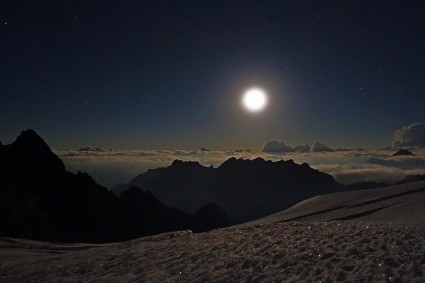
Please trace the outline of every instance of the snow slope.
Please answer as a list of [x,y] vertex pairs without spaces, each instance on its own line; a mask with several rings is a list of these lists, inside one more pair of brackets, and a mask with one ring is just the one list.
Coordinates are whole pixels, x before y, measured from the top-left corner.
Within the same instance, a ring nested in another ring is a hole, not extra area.
[[307,200],[285,211],[245,224],[193,235],[192,231],[181,231],[146,237],[120,243],[98,245],[84,244],[57,244],[5,238],[0,238],[0,282],[191,282],[345,282],[425,282],[425,230],[423,225],[424,193],[425,182],[382,189],[349,192],[320,196]]
[[365,221],[396,222],[425,227],[425,181],[418,182],[369,190],[362,190],[322,195],[311,198],[301,202],[288,209],[261,219],[242,224],[241,226],[279,222],[286,221],[305,221],[309,222],[314,221],[349,220]]

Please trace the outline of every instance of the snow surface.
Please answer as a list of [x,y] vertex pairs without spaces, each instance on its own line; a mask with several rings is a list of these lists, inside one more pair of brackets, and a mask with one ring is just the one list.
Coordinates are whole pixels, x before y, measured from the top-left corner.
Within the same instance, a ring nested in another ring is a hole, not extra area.
[[286,210],[271,215],[264,218],[245,223],[239,226],[246,226],[286,221],[305,221],[309,222],[314,221],[349,220],[363,221],[394,222],[419,226],[425,229],[425,181],[375,189],[352,191],[317,196],[303,201]]
[[[191,231],[181,231],[146,237],[125,242],[99,245],[85,244],[58,244],[6,238],[0,238],[0,282],[233,282],[425,282],[425,241],[424,214],[419,213],[425,205],[423,198],[425,182],[382,189],[341,193],[315,197],[305,201],[285,211],[245,224],[194,235]],[[391,218],[396,214],[400,214],[396,221]],[[411,217],[419,218],[411,222]],[[331,219],[349,219],[344,221]]]

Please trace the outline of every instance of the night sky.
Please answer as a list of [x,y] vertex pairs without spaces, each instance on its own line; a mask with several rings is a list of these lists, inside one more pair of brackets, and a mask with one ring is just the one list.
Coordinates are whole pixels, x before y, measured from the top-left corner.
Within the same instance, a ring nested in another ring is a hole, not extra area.
[[[425,1],[417,1],[181,1],[14,1],[2,0],[0,6],[0,141],[10,143],[22,130],[33,128],[55,148],[76,148],[88,145],[119,148],[199,148],[203,146],[215,149],[238,148],[259,148],[267,141],[273,139],[282,140],[290,144],[304,144],[319,140],[332,146],[355,147],[390,146],[394,130],[413,123],[425,121]],[[263,112],[254,114],[246,111],[241,107],[241,94],[250,87],[260,87],[269,94],[269,105]]]

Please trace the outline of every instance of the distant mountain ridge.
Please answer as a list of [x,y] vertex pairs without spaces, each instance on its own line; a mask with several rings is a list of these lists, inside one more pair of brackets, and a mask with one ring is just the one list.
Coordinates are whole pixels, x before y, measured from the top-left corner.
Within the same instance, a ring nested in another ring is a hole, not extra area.
[[232,224],[230,219],[224,211],[214,206],[198,207],[202,210],[198,214],[192,215],[164,205],[152,194],[134,186],[118,199],[114,194],[98,184],[87,174],[79,172],[75,174],[66,171],[63,162],[53,153],[45,142],[32,130],[26,130],[10,145],[0,145],[0,236],[59,242],[110,242],[127,240],[142,236],[176,230],[189,229],[196,231],[203,231]]
[[251,220],[289,207],[299,201],[316,195],[336,192],[347,189],[347,187],[335,182],[332,176],[314,169],[307,164],[296,164],[292,160],[271,162],[258,157],[254,160],[238,159],[232,157],[216,168],[202,166],[197,162],[187,162],[176,160],[169,167],[150,170],[131,180],[128,185],[120,185],[113,189],[114,193],[118,195],[129,186],[136,185],[144,189],[151,191],[166,204],[180,209],[187,212],[193,213],[201,203],[213,202],[218,204],[226,210],[231,217],[239,221]]

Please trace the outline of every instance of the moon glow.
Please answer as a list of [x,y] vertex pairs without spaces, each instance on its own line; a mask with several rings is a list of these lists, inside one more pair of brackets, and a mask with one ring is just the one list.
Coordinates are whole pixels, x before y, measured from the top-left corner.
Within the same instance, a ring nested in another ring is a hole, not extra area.
[[267,104],[267,97],[266,93],[262,90],[257,88],[253,89],[250,89],[245,92],[242,99],[243,104],[246,109],[252,112],[257,112],[263,110]]

